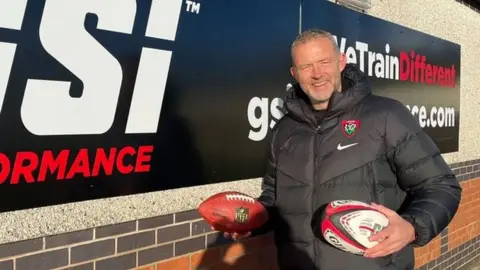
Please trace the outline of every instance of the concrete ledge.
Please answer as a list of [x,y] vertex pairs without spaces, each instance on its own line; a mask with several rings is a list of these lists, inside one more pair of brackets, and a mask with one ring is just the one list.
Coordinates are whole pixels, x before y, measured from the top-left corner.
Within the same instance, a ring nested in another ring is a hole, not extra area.
[[126,196],[72,203],[8,212],[0,214],[0,232],[0,244],[75,231],[145,218],[169,214],[194,209],[206,198],[216,193],[228,190],[234,190],[254,196],[259,196],[261,189],[261,178],[207,185]]

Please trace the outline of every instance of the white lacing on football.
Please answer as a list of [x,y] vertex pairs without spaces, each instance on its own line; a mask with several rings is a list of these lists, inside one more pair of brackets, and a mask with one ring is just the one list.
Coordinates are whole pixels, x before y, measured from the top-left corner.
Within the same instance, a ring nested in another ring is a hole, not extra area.
[[229,194],[231,195],[226,195],[227,200],[235,200],[244,201],[252,203],[256,202],[255,201],[254,199],[248,196],[243,195],[239,194]]

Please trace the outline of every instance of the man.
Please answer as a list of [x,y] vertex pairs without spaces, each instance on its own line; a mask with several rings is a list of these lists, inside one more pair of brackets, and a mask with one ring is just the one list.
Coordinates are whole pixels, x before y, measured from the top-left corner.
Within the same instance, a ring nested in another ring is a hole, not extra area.
[[[392,99],[373,95],[366,75],[354,66],[346,63],[346,57],[339,50],[331,34],[321,30],[313,29],[301,33],[292,45],[292,62],[291,73],[298,82],[285,100],[286,115],[279,121],[274,129],[269,153],[268,168],[262,184],[263,192],[259,199],[269,210],[271,216],[269,224],[274,231],[280,269],[316,269],[320,270],[379,269],[414,269],[413,246],[425,246],[448,225],[457,211],[461,195],[461,189],[457,180],[434,143],[422,129],[404,105]],[[357,200],[370,203],[389,218],[389,226],[369,239],[375,241],[381,240],[377,246],[367,250],[363,256],[354,255],[329,246],[317,236],[314,229],[319,221],[315,213],[331,200]],[[241,235],[233,234],[234,238],[246,237],[251,234]]]

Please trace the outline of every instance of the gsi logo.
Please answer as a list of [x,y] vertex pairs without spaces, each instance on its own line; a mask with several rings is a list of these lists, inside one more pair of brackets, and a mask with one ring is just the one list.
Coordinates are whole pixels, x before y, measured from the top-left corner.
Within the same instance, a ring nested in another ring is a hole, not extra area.
[[[8,113],[19,115],[24,126],[30,133],[42,136],[103,134],[111,128],[116,116],[123,82],[130,79],[123,71],[135,69],[121,65],[119,59],[108,51],[86,28],[87,16],[96,15],[95,30],[132,36],[138,10],[144,0],[82,0],[44,0],[44,5],[38,1],[16,0],[0,0],[0,27],[9,39],[16,32],[32,34],[27,27],[33,18],[38,33],[41,49],[25,50],[30,44],[24,44],[25,38],[7,42],[0,40],[0,114],[9,109]],[[19,143],[21,151],[0,153],[0,183],[18,184],[22,181],[29,183],[38,183],[54,179],[58,180],[139,173],[145,173],[150,171],[154,146],[150,144],[121,145],[81,145],[73,143],[46,144],[41,142],[37,144]],[[157,133],[158,124],[172,55],[172,51],[155,48],[147,48],[142,46],[133,66],[138,63],[134,82],[127,90],[132,94],[126,124],[125,134]],[[147,38],[175,41],[183,0],[152,0],[146,15],[146,27],[140,30]],[[73,74],[82,86],[80,97],[71,97],[70,92],[73,88],[72,77],[58,81],[61,76],[38,72],[53,66],[39,62],[21,60],[30,51],[35,51],[27,57],[34,57],[45,52],[59,65]],[[12,106],[3,106],[6,94],[13,94],[22,98],[20,108]],[[32,63],[37,63],[34,74],[29,74],[27,66]],[[12,71],[26,74],[21,77]],[[37,39],[35,32],[29,39]],[[33,144],[36,149],[28,150]],[[82,144],[84,139],[77,139]]]
[[[24,126],[32,133],[38,135],[67,135],[100,134],[107,132],[113,125],[123,77],[122,67],[116,58],[112,55],[93,37],[84,28],[85,17],[89,12],[98,16],[98,29],[132,35],[137,8],[136,0],[46,0],[39,28],[39,37],[44,50],[83,82],[83,95],[79,98],[74,98],[69,95],[71,81],[62,81],[42,79],[28,79],[20,111]],[[143,47],[141,54],[125,133],[156,133],[171,59],[171,51]],[[145,36],[149,37],[174,41],[176,34],[182,4],[182,0],[152,0]],[[2,0],[0,4],[0,28],[4,28],[21,31],[28,0]],[[15,56],[17,44],[0,42],[0,112],[4,100]]]
[[[253,97],[249,102],[247,112],[247,117],[251,128],[248,134],[248,139],[255,141],[261,141],[265,138],[268,133],[269,128],[272,129],[280,119],[284,116],[284,112],[279,108],[282,108],[284,103],[283,99],[279,97],[273,98],[270,103],[268,98]],[[286,86],[286,91],[290,91],[293,86],[290,82]],[[258,117],[257,116],[258,112],[257,109],[261,110]],[[269,117],[270,114],[273,119],[271,121]]]
[[[273,98],[271,102],[269,102],[269,99],[265,97],[262,98],[258,97],[253,97],[249,102],[247,111],[247,115],[249,123],[251,128],[248,134],[248,139],[255,141],[260,141],[264,139],[268,133],[269,129],[273,128],[278,120],[283,117],[283,112],[279,108],[283,107],[283,100],[280,98]],[[274,118],[270,121],[270,114]]]

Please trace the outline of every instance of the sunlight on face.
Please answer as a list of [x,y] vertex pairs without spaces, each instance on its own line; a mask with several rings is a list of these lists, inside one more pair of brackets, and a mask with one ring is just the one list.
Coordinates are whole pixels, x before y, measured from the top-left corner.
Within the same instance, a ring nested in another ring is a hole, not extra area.
[[293,66],[291,69],[292,76],[297,80],[302,89],[309,97],[312,103],[317,108],[325,108],[334,90],[341,91],[341,73],[345,67],[346,63],[346,57],[342,54],[338,54],[332,42],[327,37],[319,37],[297,45],[293,51]]

